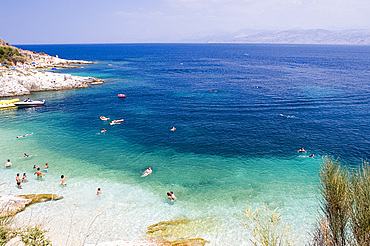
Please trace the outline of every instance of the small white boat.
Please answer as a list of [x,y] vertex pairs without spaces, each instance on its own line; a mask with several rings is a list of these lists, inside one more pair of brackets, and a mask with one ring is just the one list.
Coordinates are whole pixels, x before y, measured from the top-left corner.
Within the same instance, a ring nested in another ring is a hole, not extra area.
[[30,107],[43,106],[45,102],[45,100],[39,101],[35,101],[28,99],[26,100],[25,100],[21,102],[14,103],[15,106],[22,107]]

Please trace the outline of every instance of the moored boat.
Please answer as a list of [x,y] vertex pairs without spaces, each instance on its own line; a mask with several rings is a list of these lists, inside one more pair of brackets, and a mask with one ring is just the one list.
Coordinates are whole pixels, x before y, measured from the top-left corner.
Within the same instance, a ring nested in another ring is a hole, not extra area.
[[39,101],[35,101],[28,99],[21,102],[14,103],[15,106],[22,107],[30,107],[43,106],[45,102],[45,100]]

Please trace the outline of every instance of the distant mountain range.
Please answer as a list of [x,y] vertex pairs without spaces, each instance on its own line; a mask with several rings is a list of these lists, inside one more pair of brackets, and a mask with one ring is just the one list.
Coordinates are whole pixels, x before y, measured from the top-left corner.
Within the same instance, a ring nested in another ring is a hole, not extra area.
[[202,42],[215,43],[270,43],[293,44],[332,44],[355,45],[370,45],[370,30],[359,29],[335,30],[337,31],[321,29],[307,29],[305,30],[297,30],[275,31],[265,31],[245,30],[230,34],[215,35],[206,37],[202,39]]

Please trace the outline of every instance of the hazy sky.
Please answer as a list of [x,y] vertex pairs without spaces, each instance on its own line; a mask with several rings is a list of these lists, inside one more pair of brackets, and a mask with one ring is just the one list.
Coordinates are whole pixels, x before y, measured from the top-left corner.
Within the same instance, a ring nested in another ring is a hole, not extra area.
[[278,30],[297,29],[314,29],[318,28],[335,30],[342,29],[370,29],[370,0],[0,0],[0,38],[12,44],[41,44],[64,43],[121,43],[144,42],[185,42],[195,40],[209,35],[235,32],[244,29]]

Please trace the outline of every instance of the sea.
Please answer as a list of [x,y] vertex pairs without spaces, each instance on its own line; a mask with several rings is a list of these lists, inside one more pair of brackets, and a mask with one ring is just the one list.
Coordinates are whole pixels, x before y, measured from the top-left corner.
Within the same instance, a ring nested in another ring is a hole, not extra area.
[[[164,238],[171,240],[202,238],[210,242],[206,245],[252,245],[253,235],[246,225],[245,208],[259,209],[266,206],[280,215],[280,223],[291,227],[289,234],[295,238],[295,245],[305,245],[310,242],[320,209],[320,188],[319,173],[323,157],[331,157],[354,169],[370,156],[370,46],[254,44],[73,44],[68,45],[19,45],[20,48],[68,59],[88,60],[96,63],[73,69],[58,69],[53,72],[84,76],[92,76],[105,80],[103,85],[90,85],[89,88],[39,92],[17,98],[47,101],[43,107],[6,109],[0,110],[0,195],[52,193],[63,196],[61,200],[34,204],[16,216],[15,220],[20,226],[39,225],[49,230],[48,235],[55,245],[75,245],[94,244],[122,239],[135,240],[149,237],[148,226],[161,222],[175,220],[192,222],[167,227]],[[42,168],[47,162],[50,166],[42,180],[36,180],[34,164]],[[28,181],[18,190],[15,180],[16,173],[27,173]],[[100,116],[125,120],[120,124],[110,125],[108,121],[100,121]],[[166,193],[172,190],[177,198],[174,202],[168,201]],[[66,186],[60,186],[60,175],[67,175]],[[154,170],[151,175],[140,177],[149,166]],[[14,166],[7,170],[4,166],[9,158]],[[303,147],[308,153],[296,152]],[[102,194],[97,196],[97,188],[101,188]],[[127,98],[117,98],[121,92]],[[23,138],[15,137],[33,133]],[[25,158],[24,153],[33,156]]]

